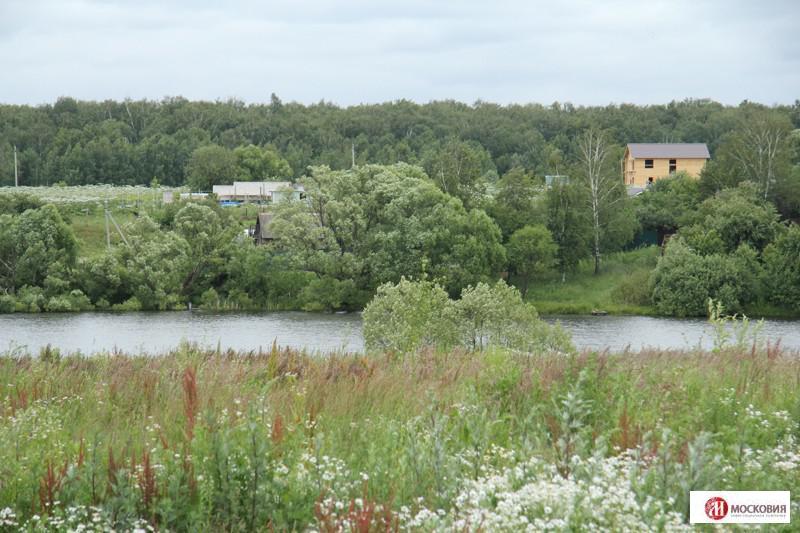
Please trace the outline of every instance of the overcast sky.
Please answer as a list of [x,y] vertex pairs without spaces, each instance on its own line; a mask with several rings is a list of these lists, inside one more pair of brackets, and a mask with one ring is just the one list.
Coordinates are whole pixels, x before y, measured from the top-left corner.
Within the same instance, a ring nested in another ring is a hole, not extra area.
[[273,91],[286,101],[315,102],[323,99],[344,105],[402,99],[424,102],[439,99],[454,99],[470,103],[479,99],[502,103],[571,101],[576,104],[660,103],[692,97],[737,104],[745,99],[766,103],[790,103],[800,97],[800,0],[618,0],[525,1],[365,0],[337,1],[267,0],[0,0],[0,102],[38,104],[66,95],[82,99],[159,99],[167,95],[208,100],[236,98],[249,102],[266,102]]

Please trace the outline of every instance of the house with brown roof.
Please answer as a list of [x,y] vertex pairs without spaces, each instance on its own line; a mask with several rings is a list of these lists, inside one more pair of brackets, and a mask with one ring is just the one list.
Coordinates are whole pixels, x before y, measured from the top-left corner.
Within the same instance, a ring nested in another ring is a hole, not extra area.
[[660,179],[681,171],[685,172],[693,177],[698,177],[710,155],[706,143],[629,143],[626,148],[622,163],[622,170],[624,183],[629,186],[644,187]]

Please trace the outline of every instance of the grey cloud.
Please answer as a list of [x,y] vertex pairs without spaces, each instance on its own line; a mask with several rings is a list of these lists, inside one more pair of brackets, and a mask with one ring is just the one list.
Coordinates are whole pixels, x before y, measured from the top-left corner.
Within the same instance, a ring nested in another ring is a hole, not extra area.
[[0,83],[0,102],[42,103],[66,94],[85,99],[150,98],[177,95],[206,100],[235,97],[248,101],[264,101],[272,91],[285,99],[312,102],[324,99],[346,105],[404,98],[419,101],[448,98],[470,102],[480,99],[503,103],[569,101],[584,105],[614,102],[656,103],[688,97],[709,97],[731,104],[746,99],[767,102],[790,102],[798,97],[800,46],[794,36],[800,8],[796,1],[770,2],[691,0],[638,2],[633,0],[552,2],[515,0],[482,1],[366,0],[255,1],[163,0],[4,0],[0,9],[0,54],[6,71],[15,73]]

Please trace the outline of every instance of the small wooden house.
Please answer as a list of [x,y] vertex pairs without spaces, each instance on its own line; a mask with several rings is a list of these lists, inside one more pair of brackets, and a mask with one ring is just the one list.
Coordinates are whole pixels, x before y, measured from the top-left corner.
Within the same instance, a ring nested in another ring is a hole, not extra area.
[[627,145],[622,163],[623,180],[627,186],[645,187],[660,179],[680,171],[684,171],[693,177],[698,177],[706,162],[710,157],[708,149],[705,143],[632,143]]
[[275,236],[270,227],[271,222],[273,217],[273,213],[259,213],[256,222],[255,228],[253,234],[256,245],[268,244],[275,240]]

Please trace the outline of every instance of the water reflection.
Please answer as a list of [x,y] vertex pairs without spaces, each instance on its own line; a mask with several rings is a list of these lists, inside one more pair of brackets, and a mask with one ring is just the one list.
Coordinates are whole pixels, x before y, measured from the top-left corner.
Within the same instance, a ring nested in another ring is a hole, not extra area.
[[[125,352],[157,354],[175,347],[182,341],[196,342],[204,346],[248,350],[268,349],[274,343],[321,352],[364,350],[360,314],[313,314],[297,312],[249,313],[186,312],[143,313],[18,314],[0,315],[0,351],[28,351],[35,353],[48,344],[58,347],[62,353],[80,351],[87,354],[117,349]],[[707,348],[713,346],[713,330],[704,320],[624,316],[560,316],[545,318],[549,321],[558,321],[572,333],[575,344],[580,348],[620,350],[627,348],[634,350],[649,347],[681,349],[702,346]],[[764,323],[762,336],[774,342],[780,339],[784,347],[800,351],[800,321],[771,320]]]

